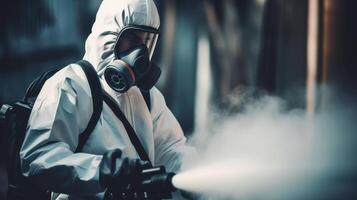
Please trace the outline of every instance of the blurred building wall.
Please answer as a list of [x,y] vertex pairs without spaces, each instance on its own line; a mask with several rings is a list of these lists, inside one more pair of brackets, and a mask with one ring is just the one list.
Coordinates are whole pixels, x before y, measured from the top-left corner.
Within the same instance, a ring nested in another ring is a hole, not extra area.
[[[7,16],[8,24],[4,29],[6,34],[0,36],[3,42],[0,46],[1,52],[0,58],[1,60],[0,67],[1,71],[0,76],[0,103],[7,102],[13,102],[21,98],[30,82],[37,76],[43,72],[55,68],[61,68],[72,62],[82,58],[84,51],[84,41],[90,30],[90,25],[94,20],[96,9],[99,5],[100,1],[80,1],[64,0],[60,1],[56,0],[42,1],[35,2],[28,0],[18,0],[9,3],[10,10],[3,10],[2,15]],[[18,15],[10,15],[15,11]],[[86,14],[84,18],[82,14]]]
[[287,99],[291,106],[305,108],[305,89],[307,65],[306,61],[307,43],[307,0],[296,1],[292,0],[267,0],[264,10],[264,20],[262,36],[262,44],[260,52],[259,65],[257,76],[257,87],[264,90]]

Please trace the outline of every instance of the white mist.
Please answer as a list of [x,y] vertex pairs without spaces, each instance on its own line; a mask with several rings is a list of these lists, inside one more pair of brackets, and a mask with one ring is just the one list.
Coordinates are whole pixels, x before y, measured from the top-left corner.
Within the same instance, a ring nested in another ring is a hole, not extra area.
[[330,124],[336,116],[331,113],[327,116],[318,115],[313,119],[306,117],[304,110],[286,110],[282,100],[274,97],[264,97],[247,105],[242,113],[227,118],[221,119],[219,124],[207,128],[205,136],[202,131],[192,139],[202,148],[198,149],[199,157],[191,161],[187,168],[173,178],[173,185],[180,189],[206,195],[206,199],[294,199],[322,197],[325,192],[319,191],[333,170],[340,170],[337,166],[336,158],[342,155],[339,149],[341,145],[337,146],[339,139],[335,134],[340,129],[337,124]]

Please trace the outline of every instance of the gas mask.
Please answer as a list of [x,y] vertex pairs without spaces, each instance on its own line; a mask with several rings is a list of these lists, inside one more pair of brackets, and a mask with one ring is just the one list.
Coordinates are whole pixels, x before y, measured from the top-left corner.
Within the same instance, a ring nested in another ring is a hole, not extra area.
[[158,34],[157,31],[151,28],[135,27],[128,27],[121,32],[115,48],[115,55],[116,59],[107,66],[104,72],[104,77],[109,86],[114,90],[121,93],[128,91],[131,87],[135,85],[143,91],[148,91],[155,85],[159,78],[161,73],[160,68],[151,61],[152,54],[156,44]]

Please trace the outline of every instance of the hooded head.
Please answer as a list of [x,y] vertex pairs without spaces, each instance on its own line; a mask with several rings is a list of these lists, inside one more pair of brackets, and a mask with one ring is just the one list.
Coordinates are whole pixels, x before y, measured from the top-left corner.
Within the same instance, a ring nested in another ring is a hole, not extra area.
[[97,13],[95,23],[93,24],[92,31],[86,41],[84,59],[90,62],[95,68],[99,72],[105,69],[105,68],[111,61],[115,60],[115,49],[118,38],[121,32],[128,27],[133,26],[140,26],[149,27],[157,30],[160,25],[160,21],[158,12],[153,0],[103,0],[101,5]]

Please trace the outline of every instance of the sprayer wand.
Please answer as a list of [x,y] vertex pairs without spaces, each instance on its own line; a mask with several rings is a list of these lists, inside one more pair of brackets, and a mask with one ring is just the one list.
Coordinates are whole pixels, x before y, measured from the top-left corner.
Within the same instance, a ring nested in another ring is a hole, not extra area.
[[176,175],[173,173],[166,173],[165,167],[161,166],[159,167],[155,167],[142,170],[140,175],[141,179],[137,184],[128,185],[126,189],[116,193],[114,195],[110,193],[106,193],[104,199],[109,200],[143,200],[141,199],[153,200],[168,199],[172,198],[172,192],[175,192],[177,190],[172,183],[172,178]]

